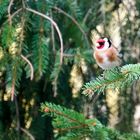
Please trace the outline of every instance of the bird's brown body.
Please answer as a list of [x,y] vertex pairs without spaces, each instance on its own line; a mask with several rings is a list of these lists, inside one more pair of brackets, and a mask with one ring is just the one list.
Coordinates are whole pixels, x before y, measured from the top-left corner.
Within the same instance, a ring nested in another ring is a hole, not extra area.
[[111,44],[107,49],[103,49],[95,48],[94,54],[93,54],[96,61],[99,66],[103,69],[110,69],[120,65],[121,61],[119,57],[119,52],[117,48]]

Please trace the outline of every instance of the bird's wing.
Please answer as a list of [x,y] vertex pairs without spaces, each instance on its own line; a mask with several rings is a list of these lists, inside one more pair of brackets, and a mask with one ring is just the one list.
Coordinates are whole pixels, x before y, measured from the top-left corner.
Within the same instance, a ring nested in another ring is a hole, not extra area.
[[120,54],[120,48],[119,48],[114,45],[111,46],[116,50],[117,57],[118,56],[120,58],[122,58],[122,54]]

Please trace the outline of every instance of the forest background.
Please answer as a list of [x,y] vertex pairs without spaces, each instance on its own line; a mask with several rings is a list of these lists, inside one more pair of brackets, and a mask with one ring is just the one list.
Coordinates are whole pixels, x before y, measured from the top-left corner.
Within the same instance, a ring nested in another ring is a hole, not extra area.
[[[139,140],[140,126],[140,81],[138,80],[140,75],[140,13],[140,0],[47,0],[0,0],[0,139],[5,140],[21,140],[19,139],[28,140],[46,140],[57,139],[70,140],[74,139],[111,140]],[[122,66],[117,69],[109,71],[104,71],[98,67],[93,57],[93,50],[96,40],[103,36],[109,37],[112,40],[113,44],[121,50],[122,58]]]

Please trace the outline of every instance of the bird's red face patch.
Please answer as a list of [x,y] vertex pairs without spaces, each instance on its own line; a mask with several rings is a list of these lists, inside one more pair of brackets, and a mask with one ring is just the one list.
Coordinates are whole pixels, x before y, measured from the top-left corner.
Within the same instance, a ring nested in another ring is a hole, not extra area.
[[96,42],[100,45],[96,47],[99,49],[102,49],[104,47],[105,41],[106,40],[100,39]]

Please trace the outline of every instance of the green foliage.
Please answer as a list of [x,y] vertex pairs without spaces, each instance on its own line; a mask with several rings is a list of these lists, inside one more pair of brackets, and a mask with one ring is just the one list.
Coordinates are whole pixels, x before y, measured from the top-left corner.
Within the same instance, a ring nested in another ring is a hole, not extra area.
[[37,77],[39,78],[40,77],[46,72],[48,65],[49,54],[48,43],[46,40],[46,38],[42,35],[37,34],[33,36],[32,44],[33,54],[32,61],[34,65],[34,68],[36,76]]
[[15,31],[15,28],[12,26],[6,25],[3,27],[2,34],[2,40],[1,41],[4,48],[8,48],[12,43],[15,39],[14,35]]
[[[21,77],[22,73],[22,69],[21,65],[22,66],[19,58],[18,57],[14,57],[16,58],[13,58],[13,60],[11,64],[9,64],[7,68],[6,81],[7,82],[6,89],[8,93],[17,94],[18,92],[17,93],[17,88],[19,88],[20,84]],[[13,96],[12,94],[11,96]]]
[[[117,18],[121,20],[118,10],[119,6],[115,4],[119,1],[103,0],[49,0],[15,0],[11,4],[12,0],[0,0],[0,85],[0,139],[15,139],[19,140],[34,139],[40,140],[53,139],[53,137],[60,140],[75,139],[75,140],[89,138],[93,140],[117,140],[138,139],[140,136],[133,134],[120,134],[120,132],[108,128],[98,121],[96,113],[99,113],[101,120],[103,115],[100,113],[101,105],[99,102],[104,102],[103,96],[98,103],[93,105],[88,99],[83,96],[80,96],[81,89],[81,85],[92,79],[94,80],[86,84],[83,89],[84,94],[89,94],[95,92],[99,93],[104,91],[107,88],[123,88],[125,91],[125,86],[129,86],[135,81],[139,79],[140,71],[140,65],[136,64],[128,65],[103,72],[103,75],[96,77],[100,72],[92,56],[93,52],[92,48],[88,39],[92,31],[98,34],[98,36],[108,35],[108,34],[112,19],[117,11]],[[134,15],[134,11],[126,13],[125,24],[123,22],[119,27],[120,31],[119,34],[122,39],[123,51],[127,53],[128,52],[127,56],[124,55],[125,63],[131,55],[131,62],[135,63],[139,62],[138,52],[139,42],[139,14]],[[40,103],[47,101],[57,103],[55,104],[46,102],[41,104],[41,110],[47,117],[41,118],[39,111],[38,113]],[[60,48],[60,36],[56,30],[56,26],[62,36],[63,43],[63,52],[60,53],[62,46]],[[136,5],[137,13],[139,13],[139,1],[137,0]],[[83,111],[86,116],[73,110]],[[68,109],[59,105],[69,106],[73,109]],[[108,120],[109,113],[108,109],[105,116]],[[89,119],[90,115],[95,117],[93,119]],[[122,22],[115,21],[117,25]],[[71,84],[72,78],[75,82]],[[63,55],[63,62],[60,61]],[[78,68],[74,69],[75,64]],[[132,14],[132,18],[128,16]],[[130,97],[128,93],[126,97]],[[129,105],[127,101],[125,105]],[[100,27],[103,28],[100,32]],[[11,98],[14,99],[11,103]],[[136,23],[132,21],[137,21]]]
[[140,78],[140,64],[129,64],[127,65],[126,65],[120,68],[116,68],[109,70],[104,71],[102,75],[102,76],[97,77],[96,79],[88,83],[86,83],[83,89],[83,94],[92,94],[90,93],[95,92],[99,93],[102,92],[107,88],[124,88],[124,86],[128,86],[132,84],[132,83]]
[[56,54],[55,63],[54,61],[54,66],[52,67],[54,67],[52,72],[50,76],[50,77],[53,81],[56,77],[58,77],[59,74],[61,70],[60,57],[60,53],[58,51]]
[[93,140],[128,140],[126,139],[134,140],[138,140],[140,137],[139,135],[133,134],[125,134],[121,135],[118,131],[108,128],[104,126],[96,119],[88,119],[84,117],[84,115],[73,110],[69,109],[66,108],[59,105],[54,104],[46,102],[41,104],[41,112],[43,112],[45,117],[45,115],[47,115],[52,117],[53,119],[53,126],[55,131],[56,129],[56,133],[55,135],[57,140],[83,140],[86,138],[90,138]]
[[[54,118],[53,125],[55,129],[59,132],[57,135],[61,135],[63,134],[62,138],[59,139],[63,139],[65,138],[69,139],[79,139],[83,138],[83,139],[87,137],[91,137],[90,131],[96,128],[93,127],[98,127],[102,129],[101,124],[95,119],[87,119],[81,114],[73,110],[68,109],[59,105],[57,105],[50,103],[49,103],[46,102],[41,104],[41,111],[44,112],[45,112],[45,114],[50,116]],[[65,137],[64,136],[65,134]]]
[[1,0],[0,3],[0,19],[5,15],[3,14],[7,13],[7,10],[9,1],[7,0]]

